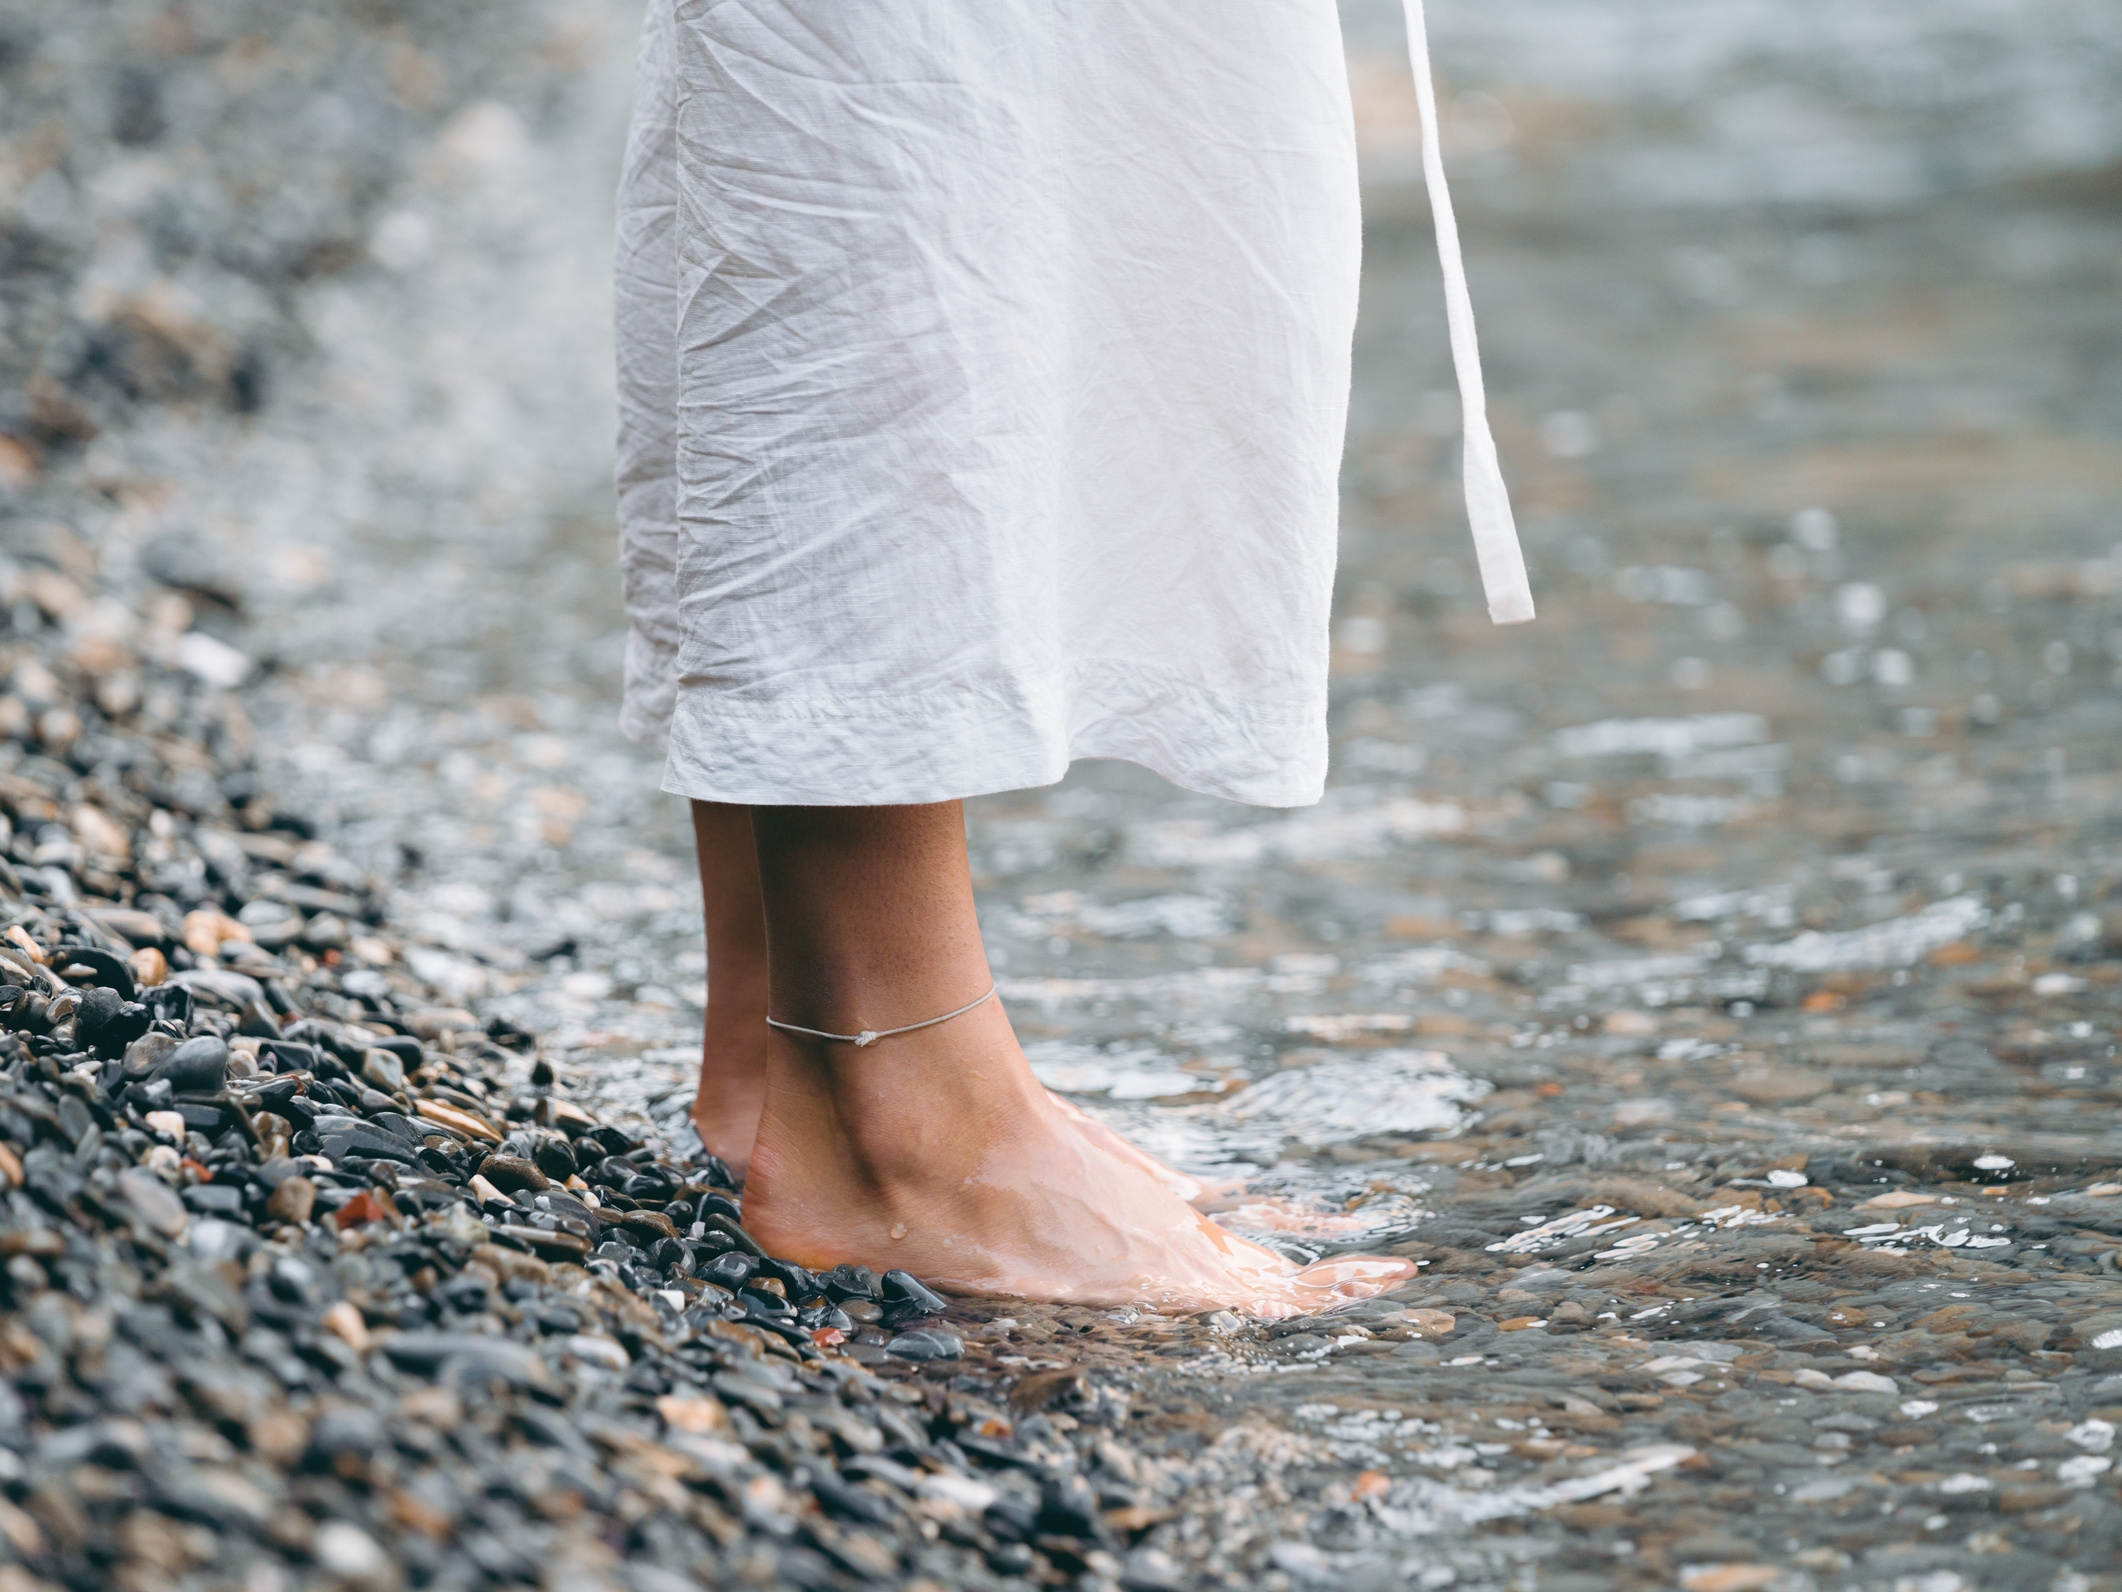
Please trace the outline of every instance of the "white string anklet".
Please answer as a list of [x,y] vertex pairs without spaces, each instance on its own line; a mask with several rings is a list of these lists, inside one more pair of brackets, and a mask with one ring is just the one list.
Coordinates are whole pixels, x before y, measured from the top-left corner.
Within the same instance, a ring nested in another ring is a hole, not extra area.
[[858,1048],[866,1048],[881,1039],[932,1027],[974,1010],[995,996],[998,987],[991,983],[989,990],[971,1002],[943,1015],[911,1024],[880,1031],[865,1030],[855,1034],[832,1033],[781,1022],[769,1016],[764,1020],[770,1028],[818,1039],[852,1044]]

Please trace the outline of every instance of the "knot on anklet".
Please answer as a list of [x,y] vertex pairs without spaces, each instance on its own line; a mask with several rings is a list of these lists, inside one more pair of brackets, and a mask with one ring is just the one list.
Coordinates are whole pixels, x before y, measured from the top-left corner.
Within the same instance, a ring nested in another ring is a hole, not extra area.
[[855,1034],[837,1034],[784,1023],[770,1017],[765,1018],[770,1028],[823,1040],[852,1044],[857,1048],[866,1048],[883,1038],[913,1032],[940,1024],[971,1011],[996,995],[998,989],[991,983],[989,990],[973,1001],[941,1016],[896,1028],[881,1031],[863,1030]]

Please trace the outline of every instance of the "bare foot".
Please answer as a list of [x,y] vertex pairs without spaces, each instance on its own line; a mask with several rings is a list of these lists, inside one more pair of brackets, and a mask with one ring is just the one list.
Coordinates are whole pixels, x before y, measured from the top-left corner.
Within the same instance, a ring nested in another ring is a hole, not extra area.
[[860,1050],[774,1040],[771,1077],[745,1201],[747,1225],[772,1252],[819,1268],[843,1261],[901,1266],[946,1291],[1097,1304],[1138,1304],[1176,1312],[1231,1307],[1267,1317],[1324,1311],[1384,1292],[1416,1274],[1407,1261],[1374,1257],[1341,1259],[1303,1268],[1208,1221],[1167,1186],[1160,1165],[1047,1093],[1031,1073],[996,1003],[941,1028]]
[[[1064,1097],[1048,1091],[1047,1102],[1057,1119],[1085,1137],[1095,1148],[1131,1166],[1204,1215],[1236,1217],[1235,1225],[1253,1230],[1317,1236],[1356,1230],[1368,1225],[1358,1218],[1306,1210],[1282,1196],[1246,1194],[1239,1179],[1208,1182],[1158,1160]],[[748,1173],[766,1094],[766,1044],[762,1035],[739,1057],[735,1045],[718,1052],[704,1047],[699,1087],[689,1115],[706,1148],[727,1163],[742,1182]]]

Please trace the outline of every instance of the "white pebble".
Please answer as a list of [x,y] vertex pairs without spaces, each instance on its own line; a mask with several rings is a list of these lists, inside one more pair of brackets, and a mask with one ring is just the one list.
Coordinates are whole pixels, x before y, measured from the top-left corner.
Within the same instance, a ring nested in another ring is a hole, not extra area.
[[385,1562],[382,1550],[370,1536],[352,1524],[335,1521],[321,1526],[315,1538],[314,1553],[319,1566],[331,1574],[349,1579],[368,1579],[381,1573]]

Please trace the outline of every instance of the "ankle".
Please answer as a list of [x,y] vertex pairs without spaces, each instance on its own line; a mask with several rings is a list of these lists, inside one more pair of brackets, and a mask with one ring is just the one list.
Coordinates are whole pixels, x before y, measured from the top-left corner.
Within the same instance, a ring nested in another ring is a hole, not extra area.
[[946,1039],[914,1034],[858,1050],[848,1045],[776,1038],[762,1135],[808,1156],[824,1151],[848,1174],[873,1187],[956,1186],[977,1173],[997,1147],[1018,1136],[1045,1100],[999,1010],[984,1009],[953,1021],[960,1031]]
[[734,1007],[711,1000],[703,1017],[703,1057],[709,1065],[763,1071],[767,1065],[770,1035],[762,1016],[739,1005]]

